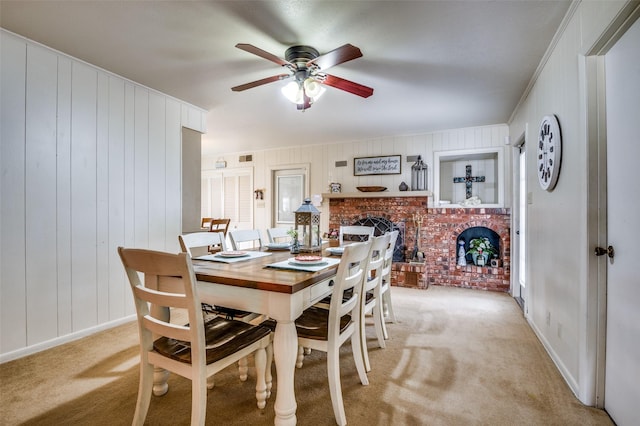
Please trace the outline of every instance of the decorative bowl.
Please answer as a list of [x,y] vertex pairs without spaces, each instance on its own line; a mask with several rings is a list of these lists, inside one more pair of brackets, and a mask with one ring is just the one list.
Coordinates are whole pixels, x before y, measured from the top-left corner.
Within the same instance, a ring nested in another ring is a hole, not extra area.
[[381,186],[361,186],[357,187],[357,189],[362,192],[381,192],[386,190],[388,188]]

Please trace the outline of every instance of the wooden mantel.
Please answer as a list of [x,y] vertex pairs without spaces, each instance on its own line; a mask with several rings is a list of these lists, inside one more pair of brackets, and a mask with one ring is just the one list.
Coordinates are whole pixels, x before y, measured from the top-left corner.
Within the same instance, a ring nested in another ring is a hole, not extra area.
[[433,197],[433,193],[430,191],[383,191],[379,192],[359,192],[337,193],[322,193],[323,199],[332,199],[355,198],[381,198],[404,197]]

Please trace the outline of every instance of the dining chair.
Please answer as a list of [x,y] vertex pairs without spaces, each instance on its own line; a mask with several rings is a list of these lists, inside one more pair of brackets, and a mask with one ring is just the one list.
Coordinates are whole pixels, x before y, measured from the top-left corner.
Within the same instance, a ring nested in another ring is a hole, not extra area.
[[226,238],[231,219],[227,218],[222,218],[220,219],[211,219],[210,221],[209,228],[209,232],[222,232]]
[[[207,254],[212,246],[221,248],[221,251],[226,251],[226,247],[225,238],[222,232],[193,232],[195,233],[183,234],[178,236],[179,243],[182,251],[188,253],[192,259],[200,253]],[[218,305],[212,305],[204,304],[203,308],[205,312],[226,317],[228,319],[237,319],[245,322],[249,322],[261,315]],[[241,371],[241,376],[246,377],[246,372]]]
[[342,225],[339,229],[339,243],[342,247],[346,242],[347,244],[354,241],[365,241],[373,237],[375,229],[374,227],[357,225]]
[[381,297],[382,306],[379,306],[378,314],[382,317],[382,324],[384,339],[388,339],[388,332],[386,326],[386,322],[395,323],[396,319],[391,298],[391,275],[394,251],[399,232],[400,231],[396,230],[390,233],[391,237],[389,243],[385,256],[385,262],[382,274]]
[[[346,417],[341,389],[340,370],[340,348],[347,340],[351,340],[351,346],[356,368],[362,385],[369,385],[364,364],[359,330],[360,324],[360,295],[362,291],[368,258],[372,241],[351,244],[346,247],[337,270],[332,292],[336,297],[332,297],[329,310],[314,306],[307,308],[295,322],[298,338],[298,361],[297,366],[301,367],[304,348],[326,352],[329,389],[335,418],[338,425],[346,425]],[[337,297],[349,290],[352,290],[350,297]]]
[[[192,384],[191,425],[205,425],[208,388],[212,388],[207,379],[217,372],[247,356],[254,354],[256,370],[256,390],[257,406],[261,409],[265,407],[267,395],[266,373],[267,351],[270,346],[270,330],[266,327],[251,325],[243,322],[214,317],[204,320],[196,287],[196,280],[189,253],[174,254],[149,250],[118,247],[118,252],[129,280],[135,302],[140,340],[140,379],[133,425],[143,425],[149,408],[154,382],[154,367],[164,369],[191,380]],[[185,326],[169,322],[169,309],[186,311],[189,320]]]
[[192,257],[196,257],[202,255],[206,255],[213,252],[227,250],[225,238],[223,232],[192,232],[194,233],[183,234],[178,237],[181,248],[183,252],[187,252]]
[[262,238],[260,231],[256,229],[235,229],[230,231],[229,230],[229,235],[231,243],[233,250],[240,250],[242,246],[247,246],[246,242],[247,243],[252,243],[251,248],[256,248],[256,242],[257,244],[257,248],[262,248],[263,245]]
[[367,342],[365,316],[370,315],[373,317],[373,321],[378,344],[380,348],[385,348],[384,334],[382,326],[382,317],[378,311],[381,301],[381,285],[383,277],[383,271],[386,252],[388,248],[391,235],[387,233],[381,236],[373,237],[369,255],[363,287],[360,299],[361,306],[360,310],[361,314],[359,331],[361,336],[362,352],[366,372],[371,371]]
[[279,227],[273,228],[267,228],[266,232],[267,234],[269,244],[270,243],[279,243],[288,242],[291,240],[291,236],[288,234],[289,230],[285,228]]
[[209,217],[202,217],[201,220],[201,228],[203,229],[207,229],[210,227],[210,223],[213,218]]

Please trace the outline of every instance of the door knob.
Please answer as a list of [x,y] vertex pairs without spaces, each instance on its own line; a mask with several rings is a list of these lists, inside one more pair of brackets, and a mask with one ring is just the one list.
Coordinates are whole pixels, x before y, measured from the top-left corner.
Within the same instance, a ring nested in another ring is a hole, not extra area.
[[606,249],[602,247],[596,247],[595,250],[595,255],[597,256],[608,255],[609,259],[614,257],[614,249],[612,246],[608,246]]

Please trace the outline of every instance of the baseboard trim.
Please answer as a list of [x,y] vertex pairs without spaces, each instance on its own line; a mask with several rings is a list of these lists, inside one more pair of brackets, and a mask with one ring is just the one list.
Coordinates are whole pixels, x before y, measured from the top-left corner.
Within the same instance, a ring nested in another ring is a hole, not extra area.
[[135,314],[111,321],[95,326],[52,339],[6,353],[0,354],[0,364],[40,352],[62,344],[77,340],[95,333],[102,331],[136,320],[136,316]]
[[558,356],[551,346],[548,341],[540,331],[534,322],[527,318],[528,323],[542,344],[544,348],[557,368],[567,384],[578,400],[585,405],[589,405],[580,399],[579,385],[575,379]]

